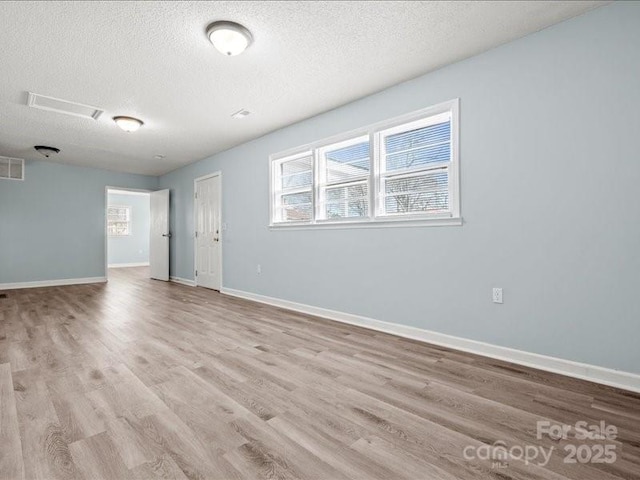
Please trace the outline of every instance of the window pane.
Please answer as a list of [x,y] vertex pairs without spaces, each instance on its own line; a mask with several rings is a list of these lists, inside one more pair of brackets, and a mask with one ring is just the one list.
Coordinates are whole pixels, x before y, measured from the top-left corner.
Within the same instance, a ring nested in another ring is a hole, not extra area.
[[312,209],[312,194],[311,191],[303,192],[281,195],[282,215],[282,221],[307,221],[311,219]]
[[9,178],[9,160],[7,159],[0,158],[0,178]]
[[280,168],[281,188],[286,189],[312,186],[313,176],[313,157],[310,156],[288,161],[281,163]]
[[109,206],[107,212],[108,220],[116,222],[121,221],[129,221],[130,213],[130,207],[119,207]]
[[385,212],[389,214],[395,214],[432,211],[445,211],[449,209],[448,186],[448,173],[446,169],[408,177],[392,178],[385,179],[385,190],[384,194]]
[[368,216],[368,189],[366,183],[327,188],[325,191],[325,218],[354,218]]
[[109,235],[117,236],[128,235],[130,234],[130,222],[113,222],[108,224],[108,231]]
[[450,131],[450,121],[445,122],[421,128],[387,136],[385,140],[385,153],[389,154],[402,151],[450,141],[451,132]]
[[433,163],[450,161],[450,142],[428,146],[393,154],[386,156],[386,170],[390,171],[402,169],[421,167]]
[[334,150],[325,152],[324,156],[325,160],[324,164],[326,171],[326,176],[327,182],[332,183],[368,175],[370,170],[370,152],[369,141],[365,141],[360,143]]
[[22,179],[23,177],[23,169],[22,162],[19,160],[11,160],[10,169],[10,178],[17,179]]

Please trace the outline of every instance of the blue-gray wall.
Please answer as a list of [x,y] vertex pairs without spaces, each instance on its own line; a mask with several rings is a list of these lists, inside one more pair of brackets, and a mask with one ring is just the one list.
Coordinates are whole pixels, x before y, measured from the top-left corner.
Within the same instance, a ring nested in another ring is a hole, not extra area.
[[0,284],[9,283],[95,277],[105,276],[105,186],[146,189],[157,189],[157,177],[116,173],[97,169],[63,165],[42,161],[27,161],[25,167],[25,181],[0,180]]
[[[172,190],[171,275],[193,279],[193,178],[221,169],[223,176],[224,266],[224,286],[528,351],[640,373],[639,322],[640,251],[640,4],[620,1],[480,55],[278,131],[161,177],[159,186]],[[461,99],[461,184],[463,227],[449,227],[269,231],[268,158],[270,154],[457,97]],[[504,306],[491,303],[491,287],[504,287]],[[262,264],[262,275],[256,275],[256,264]]]
[[143,195],[119,194],[109,193],[108,198],[109,205],[127,206],[131,207],[131,226],[130,235],[117,237],[113,236],[108,237],[108,266],[114,266],[121,264],[126,264],[149,263],[150,215],[150,199],[149,195]]

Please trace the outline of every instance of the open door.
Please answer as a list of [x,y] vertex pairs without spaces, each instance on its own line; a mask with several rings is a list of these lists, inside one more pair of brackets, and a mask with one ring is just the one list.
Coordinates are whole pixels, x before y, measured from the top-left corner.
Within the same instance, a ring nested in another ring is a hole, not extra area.
[[169,242],[171,235],[169,228],[169,189],[152,192],[150,195],[150,242],[149,249],[150,275],[152,279],[167,281],[169,280]]

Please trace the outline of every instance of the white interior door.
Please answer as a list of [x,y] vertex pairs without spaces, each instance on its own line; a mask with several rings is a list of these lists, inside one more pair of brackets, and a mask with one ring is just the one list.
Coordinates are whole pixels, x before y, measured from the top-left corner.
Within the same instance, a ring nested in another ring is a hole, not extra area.
[[151,278],[154,279],[169,281],[169,240],[171,235],[169,229],[169,189],[165,190],[155,191],[150,194],[150,257],[149,255]]
[[222,266],[221,247],[221,175],[217,175],[196,181],[195,189],[196,221],[196,237],[195,242],[196,262],[196,285],[213,289],[220,290],[222,277],[221,272]]

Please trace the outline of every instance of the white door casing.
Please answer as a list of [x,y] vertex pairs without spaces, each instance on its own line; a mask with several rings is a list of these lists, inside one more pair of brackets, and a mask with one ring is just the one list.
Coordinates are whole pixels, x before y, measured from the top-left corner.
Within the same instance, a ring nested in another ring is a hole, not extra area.
[[150,275],[152,279],[167,281],[169,280],[169,246],[171,234],[169,230],[169,189],[152,192],[150,196],[150,254],[149,258],[150,262]]
[[222,280],[222,239],[221,216],[221,174],[209,175],[195,180],[195,263],[195,279],[196,285],[220,291]]

